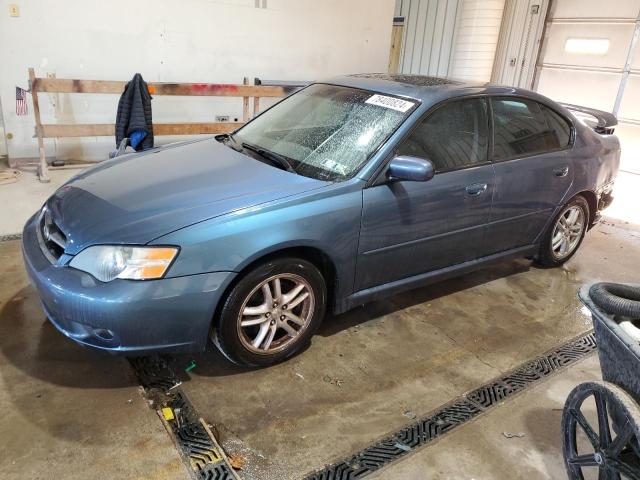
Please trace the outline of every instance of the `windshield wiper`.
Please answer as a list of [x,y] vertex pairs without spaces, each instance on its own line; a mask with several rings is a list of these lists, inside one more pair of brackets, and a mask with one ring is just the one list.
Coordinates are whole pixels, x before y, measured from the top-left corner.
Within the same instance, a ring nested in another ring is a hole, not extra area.
[[283,156],[277,153],[254,146],[243,141],[242,147],[248,150],[252,151],[265,158],[275,163],[283,168],[288,172],[295,173],[295,170],[289,161]]

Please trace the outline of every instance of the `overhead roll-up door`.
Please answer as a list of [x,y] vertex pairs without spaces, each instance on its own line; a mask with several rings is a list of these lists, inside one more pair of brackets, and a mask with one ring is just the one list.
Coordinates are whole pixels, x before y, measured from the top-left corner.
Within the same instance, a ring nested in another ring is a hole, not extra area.
[[640,160],[629,154],[635,145],[640,146],[640,47],[638,40],[640,33],[640,0],[622,0],[606,2],[599,0],[558,0],[552,2],[547,21],[545,36],[539,57],[535,88],[539,92],[559,101],[592,107],[612,112],[618,116],[620,123],[616,131],[623,141],[623,156],[621,169],[640,172]]

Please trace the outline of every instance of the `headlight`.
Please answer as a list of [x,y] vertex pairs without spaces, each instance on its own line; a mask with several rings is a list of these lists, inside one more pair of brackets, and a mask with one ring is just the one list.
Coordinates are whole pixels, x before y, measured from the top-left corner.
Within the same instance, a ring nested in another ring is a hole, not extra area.
[[178,248],[170,247],[144,247],[122,246],[92,246],[82,251],[72,259],[69,265],[74,268],[87,272],[102,282],[108,282],[117,278],[123,279],[142,280],[162,278],[178,252]]

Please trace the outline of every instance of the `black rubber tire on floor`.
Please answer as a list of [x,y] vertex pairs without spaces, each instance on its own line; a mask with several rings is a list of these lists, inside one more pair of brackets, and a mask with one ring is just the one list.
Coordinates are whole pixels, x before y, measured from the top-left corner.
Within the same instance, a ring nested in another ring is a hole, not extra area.
[[[563,457],[568,478],[572,480],[584,480],[583,469],[590,470],[594,475],[588,478],[600,478],[615,479],[640,478],[640,406],[630,394],[615,384],[597,381],[581,383],[571,391],[564,405],[561,424]],[[596,409],[596,422],[584,415],[592,407]],[[621,443],[614,447],[620,438],[627,439],[627,443]],[[579,437],[589,446],[580,445]],[[576,433],[582,429],[580,437]],[[597,460],[596,455],[603,455]],[[583,410],[586,401],[588,406]],[[587,431],[593,432],[588,436]]]
[[[269,260],[257,266],[252,270],[244,275],[235,285],[224,300],[219,317],[211,336],[214,343],[227,359],[239,365],[261,367],[272,365],[280,362],[292,356],[309,343],[325,315],[327,299],[326,285],[323,277],[319,270],[311,263],[303,259],[288,257]],[[315,308],[310,321],[305,331],[292,344],[282,351],[272,354],[261,354],[251,351],[243,345],[240,339],[237,327],[237,323],[240,310],[244,301],[254,288],[269,277],[282,273],[290,273],[298,275],[304,278],[312,288],[315,298]]]
[[[584,197],[578,195],[565,205],[563,207],[554,218],[545,232],[542,239],[538,253],[535,258],[535,263],[544,267],[557,267],[563,264],[571,258],[579,249],[586,233],[590,216],[588,203]],[[570,207],[575,205],[578,206],[583,210],[585,220],[583,229],[578,244],[570,255],[560,260],[554,257],[552,249],[552,244],[551,239],[554,227],[559,217]]]

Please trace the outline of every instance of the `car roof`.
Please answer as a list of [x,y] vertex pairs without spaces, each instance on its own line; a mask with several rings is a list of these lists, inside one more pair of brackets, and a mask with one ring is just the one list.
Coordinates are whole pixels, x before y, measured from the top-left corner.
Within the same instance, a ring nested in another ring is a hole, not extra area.
[[526,97],[549,104],[556,104],[546,97],[528,90],[489,83],[480,83],[464,82],[441,77],[409,74],[367,73],[361,73],[334,77],[317,83],[323,83],[363,89],[385,94],[412,98],[420,101],[427,107],[446,99],[455,97],[481,94],[502,95],[514,95]]

